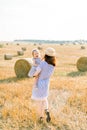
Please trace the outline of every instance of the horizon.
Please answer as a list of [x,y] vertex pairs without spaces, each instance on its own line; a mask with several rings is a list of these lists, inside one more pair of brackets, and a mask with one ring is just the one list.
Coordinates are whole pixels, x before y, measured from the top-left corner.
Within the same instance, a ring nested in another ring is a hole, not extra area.
[[44,40],[40,39],[16,39],[14,40],[10,41],[12,40],[8,41],[2,41],[4,40],[0,41],[1,42],[25,42],[25,43],[29,42],[33,42],[38,43],[38,42],[42,43],[46,42],[44,43],[63,43],[68,42],[66,43],[72,42],[70,43],[76,42],[74,43],[79,43],[83,44],[83,43],[87,42],[87,40],[82,39],[74,40],[46,40],[42,39]]
[[87,38],[87,32],[86,28],[87,20],[87,16],[86,12],[87,12],[86,4],[86,0],[76,0],[78,1],[72,0],[73,1],[67,0],[60,0],[62,1],[56,0],[25,0],[10,0],[6,1],[4,0],[0,0],[0,19],[1,17],[0,24],[0,41],[13,41],[16,39],[32,39],[39,40],[37,39],[44,40],[42,39],[47,40],[63,41],[67,41],[67,38],[69,41],[78,40],[86,40]]

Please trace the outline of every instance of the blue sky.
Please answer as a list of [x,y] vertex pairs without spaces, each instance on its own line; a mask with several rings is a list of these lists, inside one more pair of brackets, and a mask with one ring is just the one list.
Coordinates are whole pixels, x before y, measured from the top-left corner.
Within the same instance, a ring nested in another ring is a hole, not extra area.
[[54,40],[75,40],[82,39],[87,40],[87,4],[86,0],[0,0],[0,40],[5,40],[24,39],[35,39]]

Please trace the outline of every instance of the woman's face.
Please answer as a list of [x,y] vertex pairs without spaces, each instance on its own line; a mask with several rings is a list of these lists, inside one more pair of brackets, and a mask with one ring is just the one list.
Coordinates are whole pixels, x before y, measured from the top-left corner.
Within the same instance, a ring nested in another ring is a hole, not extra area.
[[36,58],[40,57],[40,53],[38,51],[34,51],[33,53],[33,57]]

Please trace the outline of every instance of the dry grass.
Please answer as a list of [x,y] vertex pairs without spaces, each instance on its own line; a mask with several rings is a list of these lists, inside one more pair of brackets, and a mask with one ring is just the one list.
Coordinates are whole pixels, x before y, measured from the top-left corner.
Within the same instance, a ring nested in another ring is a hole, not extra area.
[[[0,48],[0,130],[86,130],[87,126],[87,119],[86,121],[87,115],[87,72],[83,73],[77,71],[76,64],[77,59],[82,56],[87,56],[87,51],[86,49],[82,50],[80,49],[80,45],[65,45],[61,46],[57,44],[44,44],[40,46],[44,49],[42,51],[41,49],[42,57],[44,54],[44,50],[46,47],[50,46],[55,48],[57,53],[57,66],[55,69],[54,75],[51,78],[51,82],[49,98],[49,102],[52,120],[48,125],[44,119],[44,123],[40,124],[38,123],[37,104],[31,100],[31,96],[33,81],[35,79],[23,78],[17,78],[14,71],[14,65],[17,60],[18,59],[22,57],[23,58],[31,57],[31,50],[34,48],[38,47],[38,45],[34,46],[33,44],[24,44],[18,43],[21,45],[17,46],[16,44],[8,44],[8,47],[5,43],[3,47],[4,48]],[[4,54],[6,53],[10,53],[14,55],[16,55],[17,50],[22,49],[20,48],[25,47],[27,48],[23,56],[17,56],[13,57],[13,59],[9,61],[5,61],[4,58]],[[87,46],[86,44],[85,47]]]

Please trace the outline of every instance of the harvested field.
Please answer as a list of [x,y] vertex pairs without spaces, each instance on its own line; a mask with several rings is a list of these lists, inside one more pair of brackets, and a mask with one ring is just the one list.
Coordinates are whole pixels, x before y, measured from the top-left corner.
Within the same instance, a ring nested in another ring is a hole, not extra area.
[[[31,100],[32,87],[34,80],[33,78],[17,78],[17,77],[14,70],[14,66],[16,61],[22,58],[30,58],[32,57],[31,50],[38,47],[39,44],[29,43],[18,43],[18,45],[14,43],[13,43],[6,45],[5,43],[1,49],[0,47],[0,130],[86,130],[87,128],[87,76],[87,72],[79,72],[77,69],[76,64],[77,60],[81,57],[87,56],[87,46],[85,43],[85,49],[81,50],[80,47],[82,45],[76,44],[77,45],[70,44],[61,46],[58,44],[42,44],[41,47],[44,48],[40,50],[42,56],[42,58],[44,54],[44,50],[48,47],[52,47],[56,49],[57,55],[57,65],[55,69],[54,73],[51,78],[50,91],[48,101],[49,99],[49,108],[51,113],[51,117],[52,119],[50,123],[47,123],[44,118],[44,122],[41,124],[38,122],[37,105],[34,101]],[[13,60],[4,60],[4,54],[8,54],[9,53],[15,56],[11,59]],[[24,51],[24,55],[19,56],[17,55],[17,51],[24,47],[26,47],[26,51]]]

